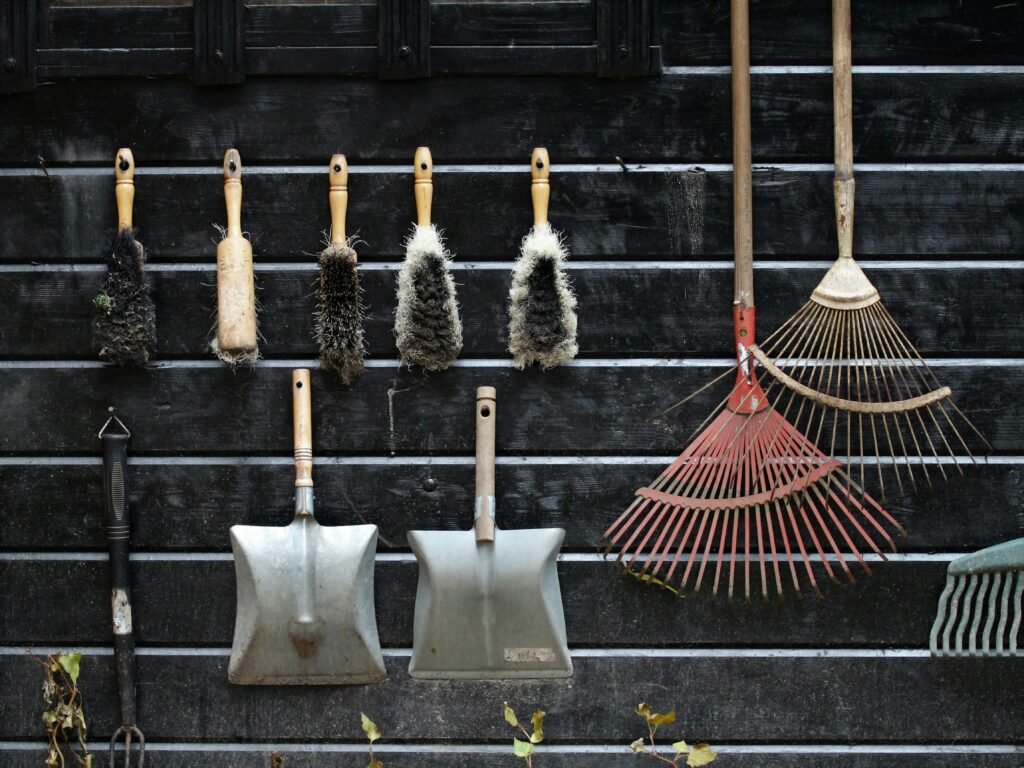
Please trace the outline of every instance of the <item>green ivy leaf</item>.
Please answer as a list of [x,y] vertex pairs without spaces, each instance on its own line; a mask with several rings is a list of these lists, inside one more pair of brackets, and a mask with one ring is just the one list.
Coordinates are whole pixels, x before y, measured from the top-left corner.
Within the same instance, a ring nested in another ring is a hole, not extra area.
[[512,727],[518,727],[519,725],[518,720],[515,713],[507,702],[503,702],[502,708],[505,721]]
[[376,741],[381,738],[381,733],[376,724],[368,717],[364,713],[360,713],[361,717],[362,730],[371,743]]
[[83,654],[80,652],[69,654],[60,654],[57,659],[60,665],[71,679],[72,683],[76,683],[80,673],[80,667]]
[[543,711],[535,711],[531,717],[531,721],[533,728],[533,732],[530,737],[530,742],[533,744],[537,744],[542,742],[544,738],[543,729],[543,721],[546,713]]
[[523,758],[528,758],[534,753],[535,745],[528,741],[523,741],[517,738],[514,738],[514,752],[515,756]]
[[690,748],[685,741],[678,741],[671,745],[677,754],[685,754],[689,752]]
[[687,766],[694,768],[699,768],[712,762],[717,758],[717,754],[713,751],[710,745],[705,743],[701,743],[694,746],[689,753],[687,760]]

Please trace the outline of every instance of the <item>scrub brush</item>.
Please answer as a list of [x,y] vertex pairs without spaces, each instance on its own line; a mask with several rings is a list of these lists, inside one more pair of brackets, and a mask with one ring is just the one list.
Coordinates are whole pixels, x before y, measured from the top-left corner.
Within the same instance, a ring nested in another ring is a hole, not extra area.
[[428,147],[419,147],[415,156],[415,193],[418,221],[406,245],[406,257],[398,279],[396,320],[394,330],[401,361],[408,365],[418,364],[425,369],[434,371],[446,369],[462,349],[462,329],[454,281],[450,271],[452,257],[445,248],[436,226],[431,223],[432,183],[432,160]]
[[547,218],[550,191],[549,180],[550,166],[547,149],[538,148],[533,151],[531,162],[532,181],[531,190],[534,213],[534,226],[524,239],[512,276],[509,309],[509,348],[516,366],[521,369],[535,363],[546,370],[575,358],[578,351],[576,300],[564,271],[564,264],[568,255],[559,233],[552,229]]
[[135,240],[135,231],[132,226],[135,166],[132,151],[122,147],[115,158],[115,192],[118,214],[118,228],[106,260],[107,272],[102,289],[94,298],[96,313],[93,325],[93,340],[96,351],[101,360],[118,365],[131,366],[143,366],[154,356],[156,347],[155,306],[149,292],[144,270],[145,256],[143,246]]
[[320,254],[315,320],[315,337],[319,345],[321,368],[336,371],[343,383],[349,385],[363,371],[365,349],[363,325],[363,306],[357,266],[357,255],[346,236],[347,189],[348,167],[345,155],[337,154],[332,157],[329,176],[330,180],[331,236],[329,244]]

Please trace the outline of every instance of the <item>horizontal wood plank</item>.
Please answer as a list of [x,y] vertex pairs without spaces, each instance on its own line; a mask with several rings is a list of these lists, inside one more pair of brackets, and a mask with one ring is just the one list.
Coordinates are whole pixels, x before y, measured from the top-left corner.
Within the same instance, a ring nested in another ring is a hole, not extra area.
[[[387,682],[368,686],[260,687],[232,686],[227,683],[227,657],[140,656],[139,661],[139,720],[151,740],[360,741],[359,712],[375,713],[390,741],[463,741],[467,732],[482,742],[508,743],[508,727],[499,716],[501,700],[539,706],[547,710],[546,730],[560,742],[628,743],[643,733],[633,709],[641,700],[663,709],[688,705],[679,732],[692,739],[721,743],[729,741],[931,743],[971,742],[1015,744],[1024,739],[1024,722],[1006,715],[1024,707],[1024,668],[1014,659],[975,660],[969,663],[930,658],[816,657],[575,658],[575,675],[567,680],[505,683],[412,681],[405,672],[407,657],[389,657]],[[0,658],[0,686],[11,693],[0,699],[0,739],[38,739],[40,671],[35,661],[20,655]],[[86,657],[80,682],[90,693],[91,731],[100,735],[114,730],[112,657]]]
[[[731,350],[732,271],[729,267],[686,269],[623,266],[619,269],[594,269],[581,265],[569,272],[578,300],[580,358],[687,356],[728,356]],[[1024,293],[1024,268],[922,268],[911,262],[896,268],[867,269],[899,325],[910,333],[918,350],[926,356],[1014,356],[1024,329],[1024,319],[1004,297]],[[59,267],[47,272],[32,268],[0,274],[0,358],[94,359],[90,328],[95,311],[92,300],[102,283],[102,271]],[[319,355],[313,334],[315,264],[257,271],[265,357],[294,359]],[[150,270],[159,328],[158,359],[200,357],[207,355],[216,271],[166,271]],[[482,268],[456,271],[464,332],[463,358],[507,358],[507,305],[511,270]],[[757,293],[771,299],[760,306],[759,323],[766,331],[778,327],[788,314],[802,305],[825,270],[824,263],[790,268],[776,263],[757,270]],[[397,358],[393,334],[397,264],[385,269],[362,269],[360,277],[365,307],[364,325],[370,358]],[[933,302],[919,302],[921,296],[933,297]]]
[[[282,525],[290,519],[293,493],[290,456],[263,461],[243,457],[185,463],[130,463],[132,544],[135,551],[229,551],[228,529],[233,524]],[[407,551],[406,531],[433,527],[452,530],[468,527],[474,498],[474,470],[469,458],[458,464],[442,458],[400,463],[316,463],[317,519],[326,526],[370,522],[380,527],[378,547],[381,552]],[[616,463],[598,463],[586,457],[527,464],[502,462],[497,468],[498,515],[508,528],[564,527],[567,533],[563,551],[591,552],[604,531],[632,499],[636,488],[649,482],[662,470],[661,462],[641,464],[627,457]],[[93,464],[0,463],[0,516],[9,522],[0,528],[0,550],[71,551],[107,551],[102,511],[102,475],[98,455]],[[991,544],[1024,536],[1024,464],[992,464],[921,497],[889,500],[886,506],[910,532],[898,545],[903,552],[969,552]]]
[[[564,232],[573,259],[732,258],[731,173],[724,171],[609,172],[587,171],[558,174],[556,165],[551,206],[551,224]],[[895,170],[861,173],[858,179],[855,244],[858,256],[941,257],[947,255],[1019,257],[1024,234],[1024,171],[903,171]],[[8,176],[0,187],[0,207],[6,211],[6,226],[0,229],[0,260],[23,262],[100,261],[116,223],[112,173],[104,171],[44,176],[42,172]],[[528,174],[478,171],[449,173],[435,172],[434,218],[459,261],[513,259],[531,222]],[[225,219],[220,173],[147,173],[140,169],[136,182],[135,223],[152,262],[215,261],[216,224]],[[256,262],[313,261],[329,223],[326,173],[310,170],[297,173],[246,172],[242,225],[253,241]],[[836,251],[831,172],[764,168],[754,172],[754,238],[757,254],[822,258]],[[413,216],[411,173],[371,173],[350,176],[349,230],[359,235],[362,261],[401,259]]]
[[[830,584],[821,568],[815,569],[825,597],[819,599],[809,592],[800,600],[790,590],[784,602],[757,597],[749,604],[740,596],[731,605],[724,594],[714,602],[706,589],[695,598],[680,599],[669,592],[639,583],[608,562],[560,562],[559,571],[569,644],[574,648],[757,647],[815,648],[836,647],[926,647],[948,562],[911,562],[873,563],[870,578],[857,568],[857,583]],[[110,588],[108,563],[101,561],[0,560],[0,575],[5,583],[22,585],[18,592],[0,594],[0,610],[6,643],[39,646],[66,645],[77,647],[110,643]],[[134,630],[139,644],[155,646],[231,646],[235,618],[235,576],[232,562],[227,560],[135,561],[132,570]],[[415,562],[378,562],[376,573],[377,622],[383,647],[411,648],[417,569]],[[756,563],[751,577],[756,591],[761,588]],[[75,601],[66,602],[68,585],[74,585]],[[599,608],[601,621],[594,621],[594,612]]]
[[[321,163],[342,148],[353,162],[410,162],[413,149],[429,135],[435,162],[526,162],[531,145],[547,146],[556,165],[571,156],[575,161],[680,162],[705,163],[730,161],[730,83],[728,70],[702,70],[626,82],[583,78],[571,82],[549,77],[490,78],[444,77],[424,81],[386,82],[373,79],[259,78],[239,89],[198,89],[185,79],[95,79],[82,82],[57,82],[28,95],[0,97],[6,116],[0,128],[0,162],[35,166],[39,156],[48,164],[97,163],[106,166],[117,146],[132,146],[140,169],[162,163],[218,163],[226,147],[237,146],[248,164],[276,161]],[[1024,143],[1018,127],[1024,119],[1024,103],[1004,96],[1024,86],[1022,73],[902,73],[855,74],[855,156],[858,161],[969,161],[1022,156]],[[781,73],[752,75],[753,154],[756,162],[832,162],[832,78],[826,73]],[[294,56],[322,57],[326,66],[347,68],[364,59],[372,64],[373,48],[299,49]],[[253,65],[264,71],[277,67],[272,56],[289,57],[288,49],[253,48]],[[513,48],[481,47],[482,56],[518,56]],[[591,56],[589,49],[566,47],[565,55]],[[126,67],[138,65],[131,54],[110,54],[127,58]],[[339,115],[345,116],[344,136],[337,133]],[[301,115],[301,141],[296,141],[296,117]],[[160,55],[179,57],[173,50]]]
[[[631,454],[672,455],[680,450],[693,430],[718,401],[719,394],[702,393],[681,412],[660,420],[656,415],[721,372],[719,367],[641,365],[612,367],[576,365],[545,372],[504,367],[468,367],[428,376],[419,370],[370,367],[350,390],[314,370],[314,449],[320,454],[472,454],[474,392],[477,385],[496,385],[499,395],[498,454]],[[287,455],[292,449],[289,368],[267,366],[235,371],[213,361],[209,367],[177,366],[130,370],[108,368],[0,367],[0,387],[9,413],[18,414],[17,427],[0,433],[0,454],[96,454],[96,432],[112,404],[133,428],[133,450],[139,454],[268,454]],[[957,393],[957,402],[999,452],[1024,452],[1024,423],[1015,403],[1024,381],[1024,367],[977,365],[936,366],[937,375]]]

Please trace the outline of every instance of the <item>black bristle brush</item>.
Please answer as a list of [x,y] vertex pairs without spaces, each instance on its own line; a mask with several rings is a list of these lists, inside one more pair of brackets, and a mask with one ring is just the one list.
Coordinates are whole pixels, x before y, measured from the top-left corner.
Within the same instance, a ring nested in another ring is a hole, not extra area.
[[344,155],[338,154],[332,157],[329,172],[330,186],[329,197],[332,223],[330,242],[319,256],[319,279],[317,289],[315,319],[315,337],[319,346],[321,367],[336,372],[347,386],[363,371],[365,348],[363,325],[363,306],[357,266],[357,255],[346,236],[346,229],[348,164]]
[[462,348],[462,328],[454,280],[451,274],[451,258],[435,225],[431,223],[432,191],[432,161],[429,149],[421,147],[416,150],[414,170],[414,189],[417,211],[417,223],[412,234],[406,243],[406,256],[398,279],[397,306],[394,332],[401,361],[407,365],[419,365],[427,370],[437,371],[447,368],[457,357]]
[[118,150],[115,160],[115,193],[118,215],[118,227],[111,247],[105,258],[107,270],[103,286],[94,298],[95,314],[93,325],[93,343],[100,360],[123,366],[143,366],[154,357],[156,349],[156,311],[144,273],[145,255],[142,245],[135,240],[135,231],[132,226],[135,164],[131,150],[124,148]]
[[550,162],[546,148],[536,148],[531,157],[531,192],[534,214],[534,225],[523,241],[520,254],[514,268],[510,292],[509,313],[509,349],[518,368],[536,364],[547,370],[572,359],[578,354],[576,300],[564,270],[564,263],[568,255],[559,233],[552,229],[548,221],[549,185]]

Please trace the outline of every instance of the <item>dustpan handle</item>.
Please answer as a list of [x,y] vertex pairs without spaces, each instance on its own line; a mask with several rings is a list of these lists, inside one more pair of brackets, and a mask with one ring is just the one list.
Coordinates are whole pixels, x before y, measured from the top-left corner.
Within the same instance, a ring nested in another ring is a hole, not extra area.
[[496,424],[496,388],[487,386],[477,388],[476,413],[476,478],[475,521],[474,526],[477,542],[493,542],[495,537],[495,446]]
[[835,169],[834,197],[839,257],[853,259],[854,181],[853,158],[853,136],[851,0],[833,0],[832,9]]
[[294,369],[292,374],[294,451],[296,475],[295,483],[296,491],[296,515],[313,515],[312,490],[313,486],[312,473],[312,419],[310,373],[309,369]]
[[752,211],[752,169],[749,55],[749,13],[747,0],[731,0],[731,43],[733,159],[735,283],[734,304],[743,309],[751,309],[754,305]]

